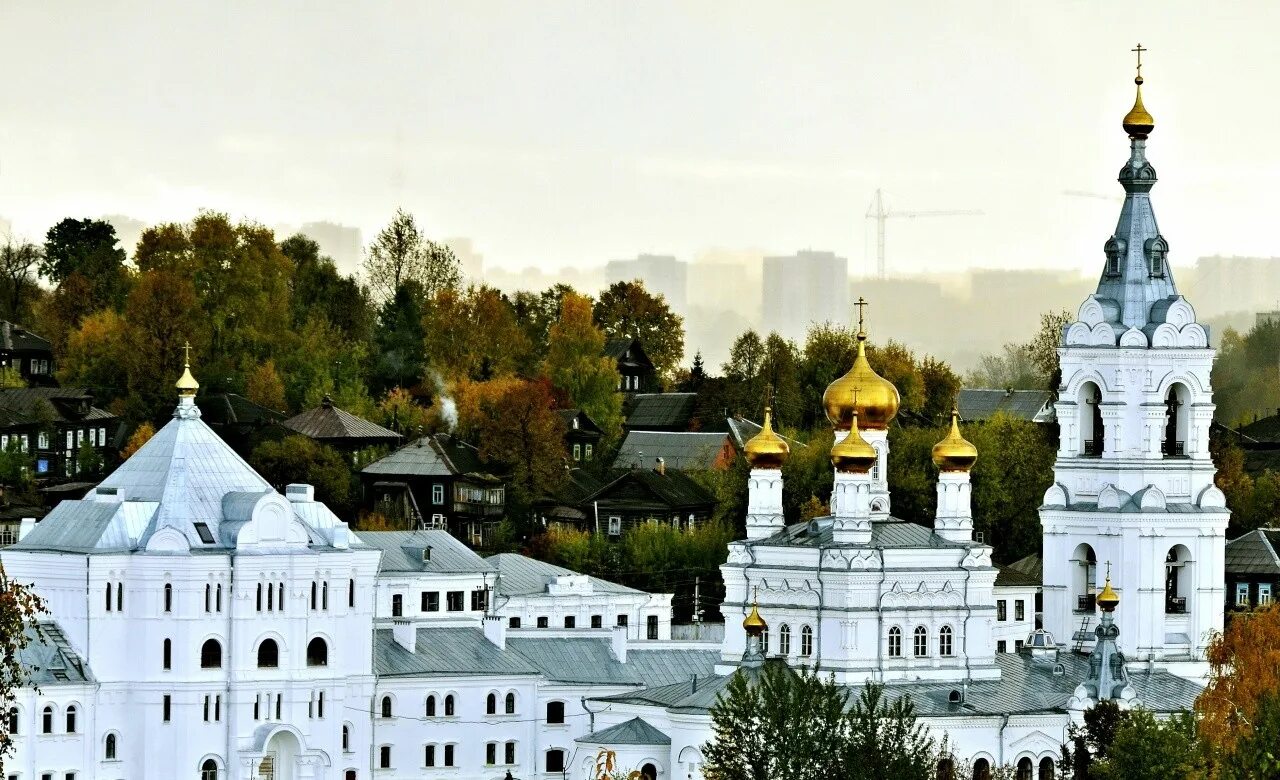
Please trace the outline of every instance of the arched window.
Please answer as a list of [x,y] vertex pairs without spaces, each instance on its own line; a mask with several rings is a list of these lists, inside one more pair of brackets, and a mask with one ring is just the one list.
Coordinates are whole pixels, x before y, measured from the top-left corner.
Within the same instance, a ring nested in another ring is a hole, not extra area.
[[163,670],[170,670],[172,667],[172,640],[168,638],[163,640],[162,663]]
[[497,696],[493,692],[487,695],[486,704],[486,714],[496,714],[497,710]]
[[69,705],[66,710],[65,717],[66,733],[71,734],[76,733],[77,722],[76,724],[77,708],[73,705]]
[[212,759],[207,759],[201,764],[200,775],[201,780],[218,780],[218,767],[216,762]]
[[355,769],[350,769],[345,772],[344,776],[344,780],[357,780],[357,773]]
[[779,627],[779,653],[785,656],[790,654],[791,636],[791,631],[789,625],[784,623]]
[[1191,579],[1193,572],[1190,550],[1185,545],[1176,545],[1168,551],[1166,557],[1165,614],[1187,614],[1187,594],[1194,590]]
[[384,696],[381,701],[380,712],[382,718],[389,718],[393,717],[393,704],[390,696]]
[[455,697],[451,694],[444,697],[444,716],[451,717],[455,715]]
[[436,708],[437,704],[435,695],[429,695],[426,700],[425,713],[426,717],[436,717]]
[[348,608],[355,608],[355,579],[353,578],[348,580]]
[[936,769],[935,776],[936,780],[956,780],[954,768],[954,763],[952,759],[948,757],[939,759]]
[[42,712],[42,734],[49,734],[53,733],[53,727],[54,711],[52,705],[46,705]]
[[388,745],[384,745],[379,747],[379,764],[380,768],[391,768],[391,747]]
[[563,724],[565,721],[565,706],[563,701],[551,701],[547,703],[546,712],[546,722],[549,724]]
[[329,607],[328,602],[328,583],[327,580],[322,583],[321,602],[321,606],[322,610],[328,610]]
[[7,733],[11,735],[17,735],[20,733],[19,729],[20,721],[18,708],[15,706],[11,706],[8,712],[7,723]]
[[656,767],[653,763],[645,763],[641,769],[641,776],[643,780],[657,780],[658,775],[658,771]]
[[986,758],[979,758],[974,762],[973,775],[973,780],[991,780],[990,763]]
[[166,583],[164,586],[164,612],[168,613],[172,611],[173,595],[173,588],[171,584]]
[[565,751],[558,749],[552,749],[545,752],[545,763],[544,770],[549,773],[561,773],[565,771]]
[[318,606],[318,583],[314,581],[311,584],[310,607],[313,610],[317,610]]
[[507,692],[505,699],[505,714],[515,714],[516,710],[516,698],[514,692]]
[[104,759],[109,761],[117,759],[117,736],[113,733],[109,733],[105,736],[104,743]]
[[1104,252],[1107,258],[1106,271],[1107,275],[1112,276],[1116,276],[1120,275],[1120,265],[1121,257],[1124,253],[1126,248],[1126,242],[1122,239],[1114,236],[1108,240],[1104,246]]
[[267,638],[262,641],[259,646],[257,652],[257,666],[260,668],[276,668],[279,664],[279,649],[275,639]]
[[1052,758],[1046,757],[1039,761],[1038,780],[1054,780],[1056,771],[1055,761]]
[[1072,557],[1073,570],[1072,575],[1073,594],[1075,598],[1074,610],[1078,612],[1094,613],[1096,605],[1096,570],[1097,564],[1096,553],[1089,544],[1081,543],[1075,550]]
[[1027,757],[1023,757],[1017,762],[1015,780],[1033,780],[1033,763],[1031,758]]
[[804,625],[801,630],[800,647],[800,655],[806,657],[811,656],[813,651],[813,629],[808,625]]
[[761,652],[767,655],[769,651],[769,647],[770,633],[767,628],[761,633]]
[[888,636],[888,655],[895,658],[902,656],[902,633],[900,627],[894,626],[889,629]]
[[918,626],[914,629],[913,636],[913,648],[915,657],[925,657],[928,653],[928,636],[927,629],[923,626]]
[[319,637],[315,637],[308,642],[307,649],[307,666],[327,666],[328,657],[327,648],[327,644],[323,638]]
[[108,582],[105,587],[105,610],[108,612],[112,611],[113,607],[113,583]]
[[1166,273],[1166,258],[1168,250],[1168,243],[1161,235],[1151,239],[1147,239],[1144,244],[1149,263],[1150,277],[1163,277]]
[[201,668],[220,668],[222,664],[221,646],[218,640],[212,638],[207,640],[202,644],[201,651]]
[[943,657],[950,657],[953,653],[953,632],[951,626],[944,626],[940,629],[939,636],[939,655]]
[[204,608],[206,612],[210,612],[212,604],[212,584],[205,584],[204,601]]
[[345,724],[342,726],[341,747],[344,752],[350,752],[350,727]]
[[261,612],[263,608],[263,584],[258,582],[256,593],[256,610]]
[[1174,383],[1170,388],[1165,401],[1165,428],[1161,448],[1163,457],[1180,457],[1186,455],[1189,422],[1190,394],[1184,385]]
[[1088,457],[1100,457],[1104,452],[1105,427],[1101,413],[1102,393],[1098,385],[1092,382],[1087,382],[1082,385],[1078,398],[1081,445],[1081,454]]

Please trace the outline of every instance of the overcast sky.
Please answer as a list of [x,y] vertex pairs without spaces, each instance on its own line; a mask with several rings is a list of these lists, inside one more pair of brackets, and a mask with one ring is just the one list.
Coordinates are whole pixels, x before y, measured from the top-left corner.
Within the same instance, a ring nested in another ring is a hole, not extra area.
[[[891,222],[889,265],[913,273],[984,267],[1056,267],[1094,271],[1119,208],[1115,175],[1128,152],[1119,121],[1132,102],[1133,44],[1146,45],[1146,104],[1158,123],[1148,150],[1162,180],[1152,194],[1175,263],[1214,253],[1280,255],[1274,201],[1280,169],[1275,41],[1280,5],[1274,2],[833,2],[829,3],[465,2],[22,3],[0,0],[0,215],[32,239],[61,217],[124,214],[148,221],[189,219],[201,207],[273,224],[327,219],[360,227],[368,238],[399,204],[415,212],[434,237],[469,236],[492,267],[586,265],[648,251],[690,258],[712,246],[786,252],[805,247],[836,250],[861,271],[875,250],[864,212],[878,186],[898,209],[982,209],[984,216]],[[1063,195],[1065,189],[1114,195],[1117,201]]]

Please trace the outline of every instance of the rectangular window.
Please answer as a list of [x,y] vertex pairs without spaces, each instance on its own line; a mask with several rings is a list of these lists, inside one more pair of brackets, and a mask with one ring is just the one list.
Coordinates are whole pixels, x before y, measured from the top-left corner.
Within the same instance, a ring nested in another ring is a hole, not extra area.
[[486,743],[486,765],[495,765],[497,762],[497,743]]
[[576,616],[569,615],[564,617],[564,628],[569,629],[576,628]]
[[74,432],[71,430],[66,430],[66,448],[69,452],[74,449]]
[[628,624],[628,614],[618,614],[616,618],[616,625],[622,627],[626,627]]
[[650,640],[657,640],[659,637],[659,620],[657,615],[651,615],[646,618],[647,626],[647,638]]
[[591,461],[593,456],[593,445],[589,443],[585,445],[585,461]]
[[429,767],[435,767],[435,745],[426,745],[424,752],[424,766]]
[[608,519],[608,534],[611,536],[619,536],[621,532],[621,517],[617,516],[610,516]]
[[450,744],[444,746],[444,767],[450,767],[454,766],[454,745]]
[[444,484],[432,484],[432,503],[435,505],[444,505]]
[[100,445],[105,447],[107,443],[106,436],[106,430],[104,426],[103,428],[99,428],[99,441]]
[[168,693],[162,696],[162,722],[167,723],[171,721],[171,697]]
[[1271,583],[1260,583],[1258,586],[1258,606],[1264,606],[1271,603],[1272,599],[1271,594]]
[[1003,640],[997,642],[997,653],[1003,653],[1007,652],[1007,642]]
[[487,590],[475,590],[471,592],[471,611],[484,612],[487,608]]
[[1024,640],[1015,640],[1015,652],[1020,652],[1023,648],[1024,644]]
[[380,768],[391,768],[391,746],[381,746],[379,749],[379,762]]
[[516,746],[516,742],[508,742],[505,744],[504,755],[504,763],[508,765],[512,765],[516,763],[516,755],[515,757]]
[[203,719],[206,723],[210,721],[211,709],[211,698],[208,694],[203,697]]
[[1024,600],[1015,600],[1015,621],[1023,621],[1025,618],[1025,604]]
[[574,461],[581,461],[582,455],[582,449],[580,444],[573,444],[573,457]]
[[1240,582],[1236,584],[1236,595],[1235,602],[1236,606],[1249,606],[1249,583],[1245,582]]
[[459,612],[464,611],[464,604],[463,591],[449,591],[447,594],[447,610],[451,612]]
[[403,598],[402,594],[392,594],[392,617],[401,617],[403,614]]
[[42,431],[37,434],[38,449],[43,450],[49,449],[49,437],[47,432]]
[[509,620],[509,628],[516,629],[521,627],[521,617],[510,617]]
[[425,591],[421,593],[421,611],[426,612],[439,612],[439,592],[429,592]]
[[602,615],[591,615],[591,627],[594,629],[602,628],[603,624],[603,619]]
[[537,628],[549,628],[549,621],[548,617],[544,616],[538,616],[537,619]]
[[97,429],[91,428],[89,431],[89,441],[90,445],[96,447],[98,443],[96,433],[97,435]]
[[1003,621],[1007,620],[1007,602],[1004,600],[998,600],[996,605],[997,609],[997,621]]

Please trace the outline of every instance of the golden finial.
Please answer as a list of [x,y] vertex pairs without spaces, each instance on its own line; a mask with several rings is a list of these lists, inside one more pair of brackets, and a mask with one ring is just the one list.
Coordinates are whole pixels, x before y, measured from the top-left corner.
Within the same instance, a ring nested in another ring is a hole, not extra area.
[[1132,139],[1139,140],[1145,140],[1154,127],[1154,120],[1150,113],[1144,108],[1141,92],[1141,87],[1144,82],[1141,72],[1142,64],[1142,53],[1149,50],[1139,44],[1132,51],[1137,53],[1137,74],[1134,80],[1136,87],[1136,96],[1134,105],[1124,118],[1122,126]]
[[180,398],[194,398],[199,387],[199,384],[190,371],[190,352],[191,348],[189,342],[185,342],[182,348],[184,352],[184,372],[175,384],[176,389],[178,389]]
[[934,463],[939,470],[945,472],[966,472],[970,470],[976,461],[978,454],[976,446],[962,437],[958,425],[958,410],[954,404],[951,413],[951,428],[949,434],[932,447],[932,458]]
[[1109,613],[1113,612],[1119,604],[1120,599],[1117,593],[1112,589],[1110,579],[1110,570],[1111,566],[1110,561],[1106,561],[1107,571],[1103,590],[1096,596],[1096,603],[1104,612]]
[[743,626],[748,635],[760,637],[767,628],[767,624],[758,611],[758,586],[753,588],[753,599],[751,611],[743,621]]
[[824,409],[829,420],[838,431],[849,429],[853,412],[857,412],[864,430],[885,430],[897,412],[900,404],[900,396],[895,386],[873,370],[866,356],[865,308],[870,304],[860,296],[855,304],[858,308],[858,330],[856,338],[856,353],[853,365],[848,372],[831,383],[825,390],[822,398]]
[[[785,440],[774,431],[771,421],[772,408],[768,401],[764,411],[763,424],[761,430],[745,444],[744,454],[752,469],[780,469],[789,455],[789,446]],[[766,397],[771,399],[773,389],[769,387],[766,392]]]

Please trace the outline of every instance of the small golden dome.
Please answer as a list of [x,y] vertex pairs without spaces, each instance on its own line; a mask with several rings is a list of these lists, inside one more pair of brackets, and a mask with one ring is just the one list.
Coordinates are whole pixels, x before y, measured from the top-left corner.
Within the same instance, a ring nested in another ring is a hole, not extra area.
[[748,635],[759,636],[768,628],[767,624],[758,611],[757,605],[753,602],[751,611],[744,620],[742,625]]
[[1125,116],[1121,126],[1132,139],[1146,139],[1154,128],[1154,118],[1145,108],[1142,101],[1141,86],[1143,82],[1142,77],[1138,75],[1135,79],[1136,89],[1136,96],[1134,105]]
[[861,435],[858,428],[858,414],[856,408],[851,415],[851,426],[848,433],[842,441],[835,443],[830,452],[830,459],[836,470],[842,473],[856,473],[865,474],[873,468],[878,458],[878,452]]
[[752,468],[761,469],[780,469],[789,455],[789,446],[785,440],[774,432],[771,423],[771,408],[766,406],[762,430],[745,444],[745,456]]
[[829,420],[837,430],[850,430],[851,418],[856,414],[865,430],[885,430],[899,409],[900,397],[896,387],[873,370],[865,355],[866,333],[860,329],[857,338],[857,354],[850,370],[827,387],[823,395],[823,406]]
[[941,472],[966,472],[971,469],[977,459],[978,453],[976,446],[962,437],[958,427],[958,410],[953,408],[951,415],[951,429],[947,436],[934,445],[932,449],[932,458],[935,465]]
[[184,358],[184,372],[175,384],[175,388],[179,391],[179,396],[186,398],[195,396],[199,386],[198,382],[191,373],[189,361],[190,346],[188,342],[183,348],[186,355]]
[[1105,612],[1109,613],[1114,611],[1118,605],[1120,601],[1118,594],[1112,589],[1109,574],[1105,581],[1103,590],[1096,596],[1096,605]]

